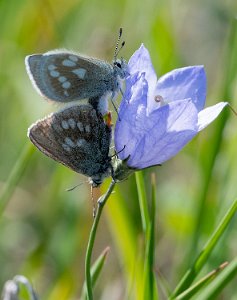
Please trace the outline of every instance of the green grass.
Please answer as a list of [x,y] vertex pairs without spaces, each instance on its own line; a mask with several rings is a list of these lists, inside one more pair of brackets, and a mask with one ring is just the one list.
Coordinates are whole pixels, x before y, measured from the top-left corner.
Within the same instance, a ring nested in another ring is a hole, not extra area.
[[[234,0],[225,3],[220,1],[151,1],[138,2],[134,0],[116,2],[107,0],[97,1],[60,0],[32,1],[2,0],[0,4],[0,103],[0,153],[1,157],[0,174],[0,285],[17,274],[23,274],[31,281],[41,299],[58,300],[78,299],[82,293],[85,280],[84,267],[88,239],[93,220],[89,185],[85,183],[70,193],[64,190],[85,180],[85,178],[50,160],[30,146],[26,134],[31,123],[60,108],[41,99],[32,87],[24,67],[24,57],[29,54],[48,51],[57,48],[67,48],[111,61],[119,28],[123,27],[126,44],[120,54],[127,60],[142,42],[149,49],[156,71],[160,75],[172,69],[189,65],[204,64],[207,73],[208,85],[207,106],[222,101],[228,101],[237,111],[237,22],[233,14],[237,8]],[[236,183],[237,173],[237,118],[230,110],[226,109],[217,119],[174,158],[160,167],[154,167],[131,176],[128,180],[116,185],[115,191],[105,205],[98,228],[92,255],[92,263],[101,259],[95,269],[96,283],[93,289],[95,299],[124,299],[128,300],[167,299],[169,293],[186,299],[193,294],[196,299],[237,299],[236,282],[236,217],[233,209],[237,193]],[[110,180],[106,180],[102,187],[94,192],[96,198],[106,191]],[[230,262],[225,268],[211,273],[225,261]],[[110,249],[105,261],[101,253],[108,245]],[[219,220],[228,215],[228,222],[223,223]]]

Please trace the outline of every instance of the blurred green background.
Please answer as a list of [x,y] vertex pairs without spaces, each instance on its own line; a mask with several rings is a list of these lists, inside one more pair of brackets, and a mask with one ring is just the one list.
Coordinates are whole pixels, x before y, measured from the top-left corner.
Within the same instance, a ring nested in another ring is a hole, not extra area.
[[[101,0],[82,1],[74,0],[0,0],[0,9],[0,187],[3,192],[10,174],[25,148],[27,152],[25,169],[19,175],[19,180],[0,218],[0,287],[16,274],[23,274],[30,279],[42,299],[79,299],[84,279],[84,257],[92,220],[92,205],[90,197],[90,186],[86,183],[70,193],[64,190],[86,180],[85,178],[52,161],[38,151],[33,151],[26,135],[29,125],[60,107],[46,102],[35,92],[25,71],[24,60],[26,55],[44,52],[57,48],[66,48],[111,61],[113,54],[119,27],[123,27],[123,38],[127,43],[120,54],[127,60],[142,42],[149,50],[158,76],[177,67],[200,64],[205,66],[208,82],[207,106],[223,101],[229,101],[237,110],[237,40],[235,15],[237,11],[237,0],[224,1],[220,0],[199,1],[151,0],[144,1],[126,0],[119,1]],[[147,192],[150,196],[150,172],[156,172],[157,186],[155,266],[159,288],[160,276],[164,277],[172,290],[191,261],[207,240],[237,194],[237,117],[226,109],[217,120],[200,134],[174,158],[161,166],[144,171]],[[143,249],[142,229],[135,181],[133,175],[127,181],[117,185],[116,191],[106,205],[96,239],[93,258],[97,257],[106,246],[110,246],[109,254],[95,290],[95,299],[137,299],[134,293],[133,274],[137,272],[134,263]],[[237,252],[237,219],[231,223],[201,274],[206,274],[223,262],[232,260]],[[236,285],[231,282],[218,299],[237,299]],[[109,178],[100,189],[94,191],[96,197],[106,190]],[[165,299],[161,288],[160,298]]]

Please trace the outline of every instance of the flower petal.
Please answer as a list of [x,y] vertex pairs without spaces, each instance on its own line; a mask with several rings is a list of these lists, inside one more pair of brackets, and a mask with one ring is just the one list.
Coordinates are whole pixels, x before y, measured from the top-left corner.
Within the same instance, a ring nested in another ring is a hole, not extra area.
[[144,78],[144,73],[143,75],[139,73],[134,73],[136,74],[129,75],[126,79],[126,89],[122,99],[121,103],[122,105],[123,101],[125,101],[129,102],[132,96],[133,88],[133,87],[140,78],[142,75]]
[[[126,98],[123,98],[119,109],[119,117],[117,120],[115,128],[114,137],[115,147],[117,152],[120,152],[119,156],[122,160],[126,159],[133,150],[139,139],[139,132],[136,132],[136,123],[139,118],[140,113],[138,112],[144,109],[146,110],[147,92],[148,89],[146,81],[143,74],[131,88],[131,97],[129,101],[126,100]],[[125,149],[122,151],[120,150]]]
[[138,50],[133,54],[128,63],[128,72],[131,74],[137,73],[137,72],[141,73],[145,73],[145,78],[149,84],[148,97],[148,98],[152,96],[154,92],[154,89],[156,85],[157,81],[157,77],[151,61],[150,55],[148,51],[144,45],[142,44]]
[[203,66],[190,66],[192,67],[187,67],[176,69],[166,74],[159,79],[156,86],[154,95],[148,101],[148,108],[150,112],[155,109],[160,105],[154,101],[154,97],[158,95],[162,97],[166,103],[170,103],[169,102],[191,98],[197,109],[199,111],[203,109],[205,103],[206,93],[206,78],[205,71]]
[[203,110],[198,113],[198,132],[202,130],[206,127],[213,121],[214,121],[223,109],[224,107],[228,105],[228,102],[220,102],[216,104]]
[[[136,134],[131,134],[129,139],[127,142],[125,149],[127,157],[130,155],[128,162],[128,166],[140,169],[155,165],[160,164],[169,159],[179,152],[197,133],[197,117],[198,113],[195,106],[189,98],[185,100],[172,102],[154,111],[147,118],[147,123],[143,119],[139,129],[139,136]],[[123,151],[118,156],[124,160]],[[126,151],[127,145],[130,152]],[[117,151],[120,150],[116,147]],[[137,125],[135,129],[137,130]]]

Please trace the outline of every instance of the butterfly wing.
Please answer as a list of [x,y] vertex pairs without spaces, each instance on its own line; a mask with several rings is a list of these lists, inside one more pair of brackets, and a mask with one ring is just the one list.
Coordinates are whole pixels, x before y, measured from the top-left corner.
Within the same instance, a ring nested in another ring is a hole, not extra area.
[[38,54],[27,56],[25,60],[27,72],[36,90],[44,97],[50,100],[61,102],[66,102],[88,98],[97,97],[101,97],[105,92],[114,90],[116,78],[115,78],[112,65],[99,59],[91,58],[81,55],[77,55],[73,52],[56,50],[55,51],[51,51],[44,54]]
[[98,178],[98,183],[102,182],[101,178],[109,176],[111,168],[109,154],[109,150],[111,138],[111,127],[106,124],[103,119],[101,114],[99,113],[89,105],[80,105],[78,106],[73,106],[56,113],[54,113],[43,119],[38,121],[29,128],[28,135],[33,144],[46,155],[70,168],[75,171],[89,177],[93,177]]

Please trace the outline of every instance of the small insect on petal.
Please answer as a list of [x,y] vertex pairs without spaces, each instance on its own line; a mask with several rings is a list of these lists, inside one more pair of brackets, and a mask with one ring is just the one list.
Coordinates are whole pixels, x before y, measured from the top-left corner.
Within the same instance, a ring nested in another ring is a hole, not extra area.
[[154,98],[157,103],[163,102],[164,100],[162,96],[158,95],[157,94]]

